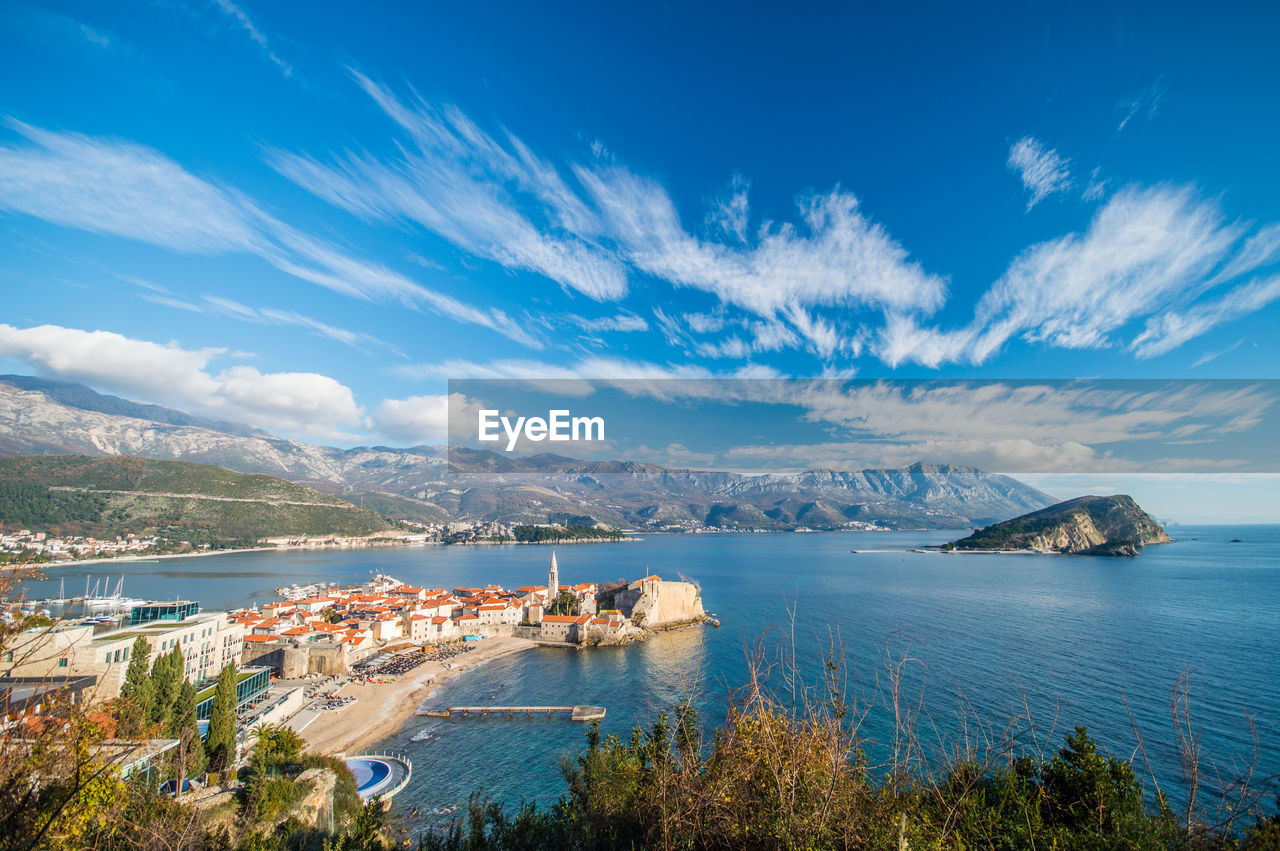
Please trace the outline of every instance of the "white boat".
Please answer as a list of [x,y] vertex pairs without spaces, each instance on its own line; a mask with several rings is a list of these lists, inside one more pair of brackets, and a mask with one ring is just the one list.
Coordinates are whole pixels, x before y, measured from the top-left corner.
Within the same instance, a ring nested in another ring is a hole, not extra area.
[[123,575],[109,596],[97,596],[97,584],[94,588],[95,593],[92,597],[86,592],[84,603],[85,610],[91,612],[116,611],[122,611],[133,606],[145,604],[145,600],[123,596]]
[[303,585],[296,583],[290,586],[275,589],[277,595],[286,600],[295,601],[319,595],[325,593],[334,583],[317,582]]
[[65,578],[61,578],[60,581],[58,598],[56,598],[44,601],[51,604],[62,604],[72,601],[65,597]]

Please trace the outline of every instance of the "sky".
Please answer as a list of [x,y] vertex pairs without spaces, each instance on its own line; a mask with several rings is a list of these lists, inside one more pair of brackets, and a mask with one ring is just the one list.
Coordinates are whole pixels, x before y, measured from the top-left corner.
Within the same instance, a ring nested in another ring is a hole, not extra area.
[[507,377],[856,377],[860,379],[1272,378],[1280,355],[1280,173],[1274,164],[1280,65],[1273,56],[1280,6],[1103,3],[1065,6],[920,4],[377,4],[123,1],[8,3],[0,28],[0,257],[0,369],[79,381],[101,390],[325,443],[402,445],[443,440],[447,379]]

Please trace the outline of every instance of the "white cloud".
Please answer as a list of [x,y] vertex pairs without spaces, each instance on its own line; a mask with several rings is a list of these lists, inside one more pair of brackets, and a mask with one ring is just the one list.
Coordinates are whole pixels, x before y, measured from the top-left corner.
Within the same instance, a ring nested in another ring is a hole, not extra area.
[[240,28],[261,50],[266,57],[279,68],[285,77],[290,77],[294,74],[292,67],[282,59],[271,49],[265,36],[254,23],[243,8],[230,0],[213,0],[214,4]]
[[970,330],[944,331],[921,326],[915,317],[891,311],[886,317],[884,326],[878,331],[872,346],[874,352],[883,362],[894,367],[910,361],[934,369],[944,363],[960,361],[973,358],[972,347],[975,334]]
[[1132,97],[1121,101],[1116,108],[1125,113],[1117,125],[1117,133],[1123,131],[1133,118],[1141,113],[1149,120],[1156,115],[1165,98],[1165,91],[1162,77],[1156,80],[1152,85]]
[[482,363],[465,359],[450,359],[445,361],[404,365],[392,367],[390,371],[400,377],[414,379],[502,379],[517,378],[521,379],[577,377],[573,369],[536,360],[516,359],[500,359]]
[[724,329],[726,321],[722,311],[717,313],[697,313],[685,314],[684,319],[692,331],[699,334],[714,333]]
[[275,430],[335,439],[349,437],[349,430],[360,426],[362,412],[349,388],[327,376],[305,372],[263,373],[251,366],[234,366],[216,373],[208,369],[209,363],[226,352],[215,348],[187,350],[174,343],[163,345],[104,331],[87,331],[50,325],[21,328],[0,324],[0,357],[16,359],[41,373],[88,384],[135,399],[176,407],[209,416]]
[[484,326],[536,349],[542,345],[500,310],[475,308],[445,294],[435,292],[384,266],[357,258],[309,236],[262,212],[253,202],[238,193],[217,187],[195,176],[158,152],[129,142],[45,131],[10,119],[8,124],[30,143],[0,147],[0,209],[29,215],[63,226],[126,238],[185,253],[246,253],[259,256],[282,272],[352,297],[394,301],[423,306],[456,321]]
[[695,352],[702,357],[717,359],[718,358],[728,358],[743,359],[749,357],[752,352],[752,346],[737,336],[732,336],[715,343],[703,341],[695,344]]
[[[946,362],[983,363],[1013,337],[1062,348],[1097,348],[1115,344],[1114,335],[1131,322],[1151,318],[1152,325],[1130,345],[1152,355],[1185,341],[1217,324],[1264,306],[1273,298],[1266,286],[1241,291],[1225,299],[1218,309],[1189,307],[1224,277],[1275,259],[1272,227],[1265,228],[1238,247],[1246,227],[1225,221],[1216,204],[1199,199],[1191,189],[1162,186],[1151,188],[1127,187],[1113,194],[1084,231],[1029,247],[1013,261],[1001,279],[980,299],[970,325],[949,331],[924,326],[909,314],[890,314],[873,349],[890,366],[912,361],[932,368]],[[1168,339],[1171,345],[1161,349],[1155,339]]]
[[57,224],[136,240],[180,251],[208,254],[226,251],[257,252],[265,247],[244,208],[221,190],[195,177],[154,151],[128,142],[97,139],[73,133],[56,134],[9,119],[8,125],[33,144],[22,147],[0,146],[0,208],[30,215]]
[[754,336],[752,343],[752,349],[757,352],[777,351],[798,345],[799,341],[795,333],[781,322],[771,321],[750,322],[749,329]]
[[1130,347],[1139,358],[1150,358],[1170,351],[1217,326],[1255,312],[1280,298],[1280,276],[1253,281],[1235,288],[1218,298],[1191,306],[1184,310],[1163,312],[1148,319],[1145,328],[1133,341]]
[[1228,354],[1238,348],[1246,342],[1246,338],[1241,338],[1228,347],[1207,352],[1199,357],[1191,364],[1191,368],[1197,368]]
[[1047,147],[1033,137],[1027,136],[1014,143],[1009,150],[1007,166],[1018,174],[1024,187],[1030,194],[1027,206],[1028,211],[1049,195],[1067,189],[1070,184],[1069,162],[1055,150]]
[[401,365],[390,369],[391,373],[400,377],[415,379],[531,379],[582,380],[580,387],[590,393],[590,380],[663,379],[750,377],[782,377],[775,371],[750,367],[718,373],[698,365],[669,363],[665,364],[609,356],[587,355],[567,364],[555,364],[544,361],[524,359],[502,359],[484,362],[462,359],[453,359],[437,362]]
[[1239,250],[1209,282],[1209,285],[1225,282],[1280,261],[1280,224],[1272,224],[1261,228],[1246,240]]
[[1094,201],[1102,199],[1105,195],[1107,185],[1109,180],[1100,176],[1101,168],[1095,167],[1092,171],[1088,182],[1085,189],[1082,194],[1082,198],[1087,201]]
[[92,44],[105,50],[109,50],[112,46],[112,41],[111,37],[83,23],[79,23],[78,28],[85,39]]
[[927,274],[885,230],[861,214],[856,196],[839,190],[801,198],[797,202],[806,233],[790,223],[763,226],[754,247],[737,247],[698,240],[684,230],[673,202],[661,185],[616,166],[591,170],[578,167],[574,171],[600,209],[608,233],[623,255],[639,270],[669,282],[710,292],[724,302],[770,319],[816,306],[886,306],[930,311],[941,304],[947,287],[942,279]]
[[1120,191],[1101,209],[1086,232],[1034,246],[1021,254],[978,306],[977,313],[985,327],[976,355],[983,360],[984,350],[999,346],[1010,334],[1021,332],[1028,340],[1068,348],[1096,347],[1107,343],[1109,333],[1135,318],[1162,308],[1179,299],[1191,296],[1241,235],[1240,227],[1224,223],[1216,205],[1198,200],[1190,190],[1160,187],[1146,190],[1130,188]]
[[588,318],[572,314],[566,317],[569,322],[588,332],[602,332],[606,331],[623,332],[630,332],[647,331],[649,327],[644,318],[629,312],[623,312],[616,315],[592,318]]
[[443,395],[421,395],[399,400],[395,399],[384,400],[372,416],[372,424],[378,432],[394,440],[411,444],[436,443],[444,442],[447,437],[449,418],[449,399]]
[[269,151],[266,158],[279,172],[317,196],[366,220],[411,222],[441,236],[471,254],[516,270],[535,272],[599,301],[620,299],[627,293],[630,268],[678,286],[698,288],[766,320],[794,322],[794,331],[820,354],[840,349],[839,329],[809,312],[818,307],[890,307],[930,312],[944,301],[946,281],[925,272],[885,230],[862,213],[856,197],[839,189],[798,198],[799,223],[765,222],[755,234],[749,234],[746,180],[737,176],[708,219],[712,231],[728,240],[700,239],[686,231],[667,190],[604,157],[569,167],[576,186],[509,132],[496,139],[455,108],[434,106],[419,100],[409,103],[355,70],[353,78],[413,142],[399,147],[395,159],[380,159],[368,153],[345,153],[323,161],[296,153]]
[[[356,81],[413,140],[416,149],[402,148],[396,162],[381,162],[367,154],[348,154],[329,163],[282,151],[268,151],[268,162],[283,175],[322,199],[369,220],[413,222],[473,254],[514,269],[535,272],[597,300],[616,299],[627,293],[626,270],[608,253],[584,237],[599,229],[595,214],[571,190],[552,166],[537,158],[519,139],[508,133],[503,145],[454,108],[437,109],[420,101],[408,107],[384,87],[353,70]],[[540,222],[520,210],[520,205],[536,208]]]
[[[317,335],[357,348],[367,349],[374,347],[389,349],[402,355],[398,348],[374,336],[335,326],[293,311],[270,308],[255,308],[223,297],[205,294],[201,297],[203,304],[176,303],[171,306],[207,313],[212,312],[234,319],[254,324],[299,327],[310,330]],[[170,303],[162,296],[148,298],[159,303]]]
[[746,244],[749,206],[748,197],[749,183],[741,174],[735,174],[730,183],[728,195],[716,199],[706,219],[708,225],[740,243]]

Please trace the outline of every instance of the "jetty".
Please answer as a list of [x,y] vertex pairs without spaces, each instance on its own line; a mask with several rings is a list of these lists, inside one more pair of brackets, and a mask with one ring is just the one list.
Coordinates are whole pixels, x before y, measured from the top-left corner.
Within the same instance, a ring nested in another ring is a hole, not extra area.
[[572,721],[587,722],[601,720],[606,716],[606,707],[586,705],[562,706],[541,706],[525,705],[523,706],[463,706],[451,707],[443,711],[434,711],[420,710],[417,714],[433,717],[503,717],[507,718],[544,716],[549,717],[567,714]]

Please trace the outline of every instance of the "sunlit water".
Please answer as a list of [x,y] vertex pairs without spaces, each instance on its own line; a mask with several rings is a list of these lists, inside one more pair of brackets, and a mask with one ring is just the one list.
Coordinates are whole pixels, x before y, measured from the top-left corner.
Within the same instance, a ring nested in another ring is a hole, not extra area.
[[[910,650],[909,693],[917,696],[923,684],[929,726],[955,742],[965,715],[971,737],[981,721],[998,731],[1028,705],[1040,736],[1059,742],[1071,726],[1084,723],[1111,753],[1132,756],[1137,722],[1154,772],[1167,785],[1178,778],[1169,710],[1170,690],[1181,671],[1194,670],[1192,706],[1207,751],[1224,770],[1253,752],[1247,713],[1253,714],[1261,749],[1258,776],[1280,773],[1280,527],[1184,527],[1170,529],[1177,542],[1148,549],[1137,559],[1003,555],[945,555],[903,552],[851,554],[850,549],[902,549],[951,539],[948,533],[877,533],[651,537],[642,543],[581,545],[559,548],[561,582],[598,581],[655,573],[700,581],[706,606],[724,625],[665,633],[637,646],[583,650],[538,649],[499,659],[435,690],[432,705],[591,703],[607,707],[603,731],[624,736],[690,694],[707,724],[722,720],[730,691],[745,683],[747,650],[762,636],[770,649],[794,629],[799,668],[813,682],[823,650],[837,637],[858,697],[872,706],[861,729],[873,754],[888,739],[891,719],[882,699],[887,651]],[[58,569],[31,594],[52,596],[62,575],[69,593],[82,591],[85,575],[125,577],[125,592],[133,596],[194,598],[210,609],[268,602],[275,587],[296,582],[361,580],[377,569],[427,588],[498,583],[508,587],[544,582],[549,547],[486,546],[240,554],[126,565]],[[582,750],[585,728],[566,720],[444,719],[414,718],[382,745],[407,751],[414,763],[413,784],[395,801],[402,812],[415,806],[424,811],[461,803],[478,787],[500,800],[554,800],[564,789],[557,758]]]

